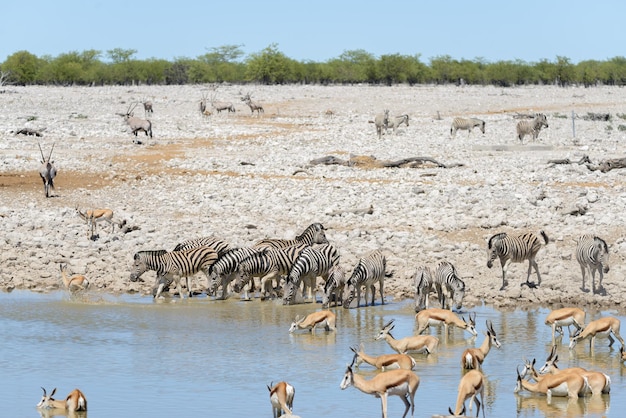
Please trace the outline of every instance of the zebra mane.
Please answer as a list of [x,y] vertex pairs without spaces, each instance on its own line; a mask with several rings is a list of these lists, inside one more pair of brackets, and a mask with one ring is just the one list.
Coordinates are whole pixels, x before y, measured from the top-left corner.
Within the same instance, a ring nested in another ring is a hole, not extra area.
[[324,229],[323,225],[320,223],[314,223],[310,225],[299,235],[295,237],[296,240],[299,241],[303,240],[307,235],[311,234],[315,231],[325,230]]
[[606,242],[606,241],[601,238],[597,236],[594,236],[594,240],[595,240],[599,241],[602,245],[604,252],[606,253],[610,252],[608,250],[608,246]]
[[492,247],[493,241],[502,239],[508,235],[504,232],[493,235],[489,240],[488,243],[488,249],[492,249]]
[[136,253],[135,252],[134,259],[136,260],[142,257],[143,256],[151,256],[149,255],[161,256],[167,253],[167,250],[143,250],[145,251],[140,251]]

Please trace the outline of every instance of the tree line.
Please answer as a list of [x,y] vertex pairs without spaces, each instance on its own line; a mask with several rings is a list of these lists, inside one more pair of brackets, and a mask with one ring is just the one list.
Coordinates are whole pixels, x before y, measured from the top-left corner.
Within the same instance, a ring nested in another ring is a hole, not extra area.
[[262,50],[245,56],[239,45],[228,45],[212,48],[206,53],[195,58],[177,58],[172,61],[156,58],[141,60],[134,58],[137,50],[117,48],[103,52],[95,50],[66,52],[55,57],[47,56],[38,57],[27,51],[16,51],[0,64],[0,84],[29,85],[127,85],[140,84],[171,85],[215,83],[297,84],[351,84],[362,83],[382,85],[405,84],[452,84],[493,85],[505,87],[520,85],[621,85],[626,85],[626,57],[618,56],[603,61],[587,60],[574,64],[568,57],[557,56],[554,62],[546,59],[531,63],[520,60],[489,62],[481,58],[458,60],[446,55],[431,58],[428,63],[423,63],[418,55],[389,54],[378,57],[363,50],[344,51],[339,57],[322,62],[298,61],[290,58],[280,51],[275,43]]

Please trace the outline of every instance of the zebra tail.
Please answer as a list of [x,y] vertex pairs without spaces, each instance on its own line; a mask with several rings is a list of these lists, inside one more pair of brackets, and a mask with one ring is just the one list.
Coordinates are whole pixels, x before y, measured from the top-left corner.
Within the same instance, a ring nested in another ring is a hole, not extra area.
[[549,239],[546,233],[542,230],[541,229],[540,233],[543,238],[546,245],[549,243]]

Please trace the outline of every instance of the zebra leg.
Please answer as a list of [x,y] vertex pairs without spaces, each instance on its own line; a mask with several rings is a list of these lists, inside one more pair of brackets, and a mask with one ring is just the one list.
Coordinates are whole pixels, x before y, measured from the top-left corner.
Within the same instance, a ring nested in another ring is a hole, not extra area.
[[580,264],[582,276],[582,285],[581,289],[584,293],[585,292],[587,291],[585,287],[586,272],[586,268],[584,264]]
[[538,265],[534,258],[534,257],[530,260],[529,261],[529,274],[527,279],[527,283],[530,275],[530,264],[534,268],[537,275],[537,281],[538,279],[536,286],[532,286],[535,287],[536,287],[540,286],[541,282],[541,278],[540,273],[538,269]]
[[375,286],[374,284],[370,285],[371,301],[370,307],[375,305],[375,297],[376,293],[375,290]]
[[384,284],[382,279],[379,283],[379,290],[381,298],[381,305],[384,305],[384,297],[383,286]]
[[509,260],[507,260],[503,261],[501,257],[500,259],[502,271],[502,286],[500,290],[504,290],[507,284],[506,279],[506,274],[509,262]]

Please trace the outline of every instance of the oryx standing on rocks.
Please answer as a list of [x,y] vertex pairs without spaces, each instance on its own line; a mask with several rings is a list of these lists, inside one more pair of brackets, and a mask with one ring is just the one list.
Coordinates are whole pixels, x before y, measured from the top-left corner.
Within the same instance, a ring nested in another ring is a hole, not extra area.
[[56,177],[57,171],[53,164],[54,163],[51,159],[52,152],[54,148],[54,142],[49,155],[47,159],[44,155],[40,144],[38,143],[42,158],[41,165],[39,170],[40,178],[41,176],[44,186],[44,191],[47,198],[50,197],[50,188],[54,189],[54,178]]
[[[150,120],[143,119],[133,116],[133,111],[137,105],[137,102],[133,105],[131,104],[125,114],[117,113],[118,115],[122,116],[129,127],[131,131],[136,138],[139,131],[145,131],[146,136],[153,137],[152,129],[152,125]],[[142,143],[136,139],[133,141],[138,144]]]

